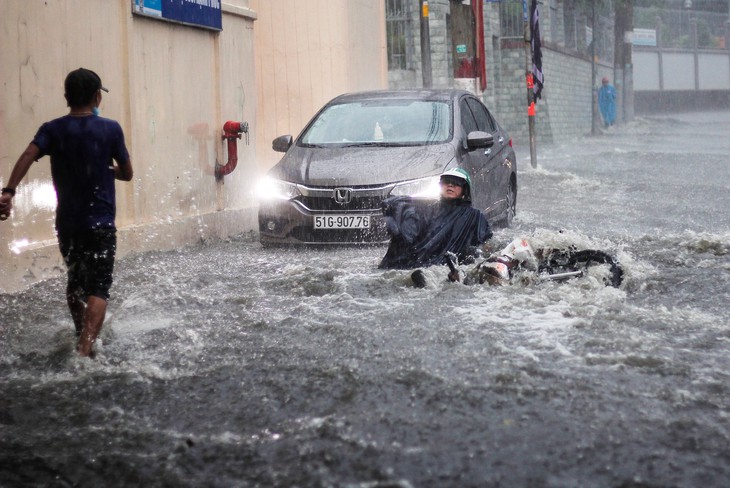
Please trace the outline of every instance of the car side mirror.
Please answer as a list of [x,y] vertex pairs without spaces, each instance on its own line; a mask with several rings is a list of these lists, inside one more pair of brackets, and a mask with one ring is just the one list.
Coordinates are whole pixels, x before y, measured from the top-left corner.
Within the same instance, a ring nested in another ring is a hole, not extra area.
[[479,148],[489,148],[493,146],[494,142],[494,137],[491,133],[480,131],[471,131],[467,136],[467,146],[469,150],[473,150]]
[[291,135],[285,135],[275,138],[272,142],[272,149],[277,152],[287,152],[292,145],[293,139]]

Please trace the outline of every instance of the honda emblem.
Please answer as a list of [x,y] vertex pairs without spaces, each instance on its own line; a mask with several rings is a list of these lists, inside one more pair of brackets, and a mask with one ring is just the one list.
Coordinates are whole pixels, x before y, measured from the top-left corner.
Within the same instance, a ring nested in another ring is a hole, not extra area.
[[334,200],[339,204],[347,204],[351,202],[352,198],[352,194],[353,190],[349,188],[335,188],[334,191]]

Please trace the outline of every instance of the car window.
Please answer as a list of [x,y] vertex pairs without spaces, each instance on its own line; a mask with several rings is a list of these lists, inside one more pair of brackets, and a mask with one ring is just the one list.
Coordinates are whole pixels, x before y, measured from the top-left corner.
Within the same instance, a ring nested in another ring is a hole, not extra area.
[[467,102],[476,120],[478,130],[491,133],[495,131],[496,127],[493,119],[484,105],[477,100],[472,98],[468,98]]
[[471,132],[478,130],[476,121],[465,99],[460,100],[460,112],[461,124],[464,134],[467,135]]
[[395,100],[387,99],[335,104],[328,107],[319,114],[302,135],[298,143],[307,145],[380,144],[412,145],[448,141],[451,136],[451,111],[448,102],[423,100]]

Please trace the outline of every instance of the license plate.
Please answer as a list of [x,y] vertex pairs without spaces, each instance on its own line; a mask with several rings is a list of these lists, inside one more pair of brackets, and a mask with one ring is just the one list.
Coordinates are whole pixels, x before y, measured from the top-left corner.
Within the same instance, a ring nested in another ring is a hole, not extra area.
[[314,216],[314,229],[365,229],[370,227],[370,217],[368,216],[329,215]]

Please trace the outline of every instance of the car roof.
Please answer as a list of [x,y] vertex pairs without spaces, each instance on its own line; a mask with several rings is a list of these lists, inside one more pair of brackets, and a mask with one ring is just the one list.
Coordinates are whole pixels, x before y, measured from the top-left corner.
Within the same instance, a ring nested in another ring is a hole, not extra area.
[[402,89],[398,90],[377,90],[347,93],[339,96],[330,101],[329,103],[339,103],[366,100],[391,99],[440,100],[446,101],[455,99],[465,95],[474,95],[468,91],[455,89]]

